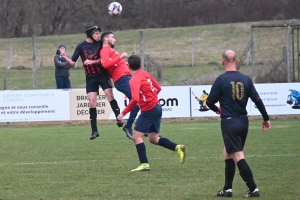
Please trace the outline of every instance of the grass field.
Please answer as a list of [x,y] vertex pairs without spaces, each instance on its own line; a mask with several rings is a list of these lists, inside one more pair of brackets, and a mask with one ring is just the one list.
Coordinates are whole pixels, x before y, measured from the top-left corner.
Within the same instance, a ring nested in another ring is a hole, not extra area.
[[[151,168],[151,172],[129,172],[139,165],[135,147],[131,141],[127,139],[122,131],[113,124],[99,125],[100,137],[93,141],[89,141],[90,129],[88,125],[50,125],[30,127],[15,127],[12,123],[10,128],[0,128],[1,161],[0,166],[1,176],[0,199],[35,199],[44,200],[49,199],[71,200],[118,199],[122,200],[129,199],[168,199],[172,200],[187,199],[216,199],[216,193],[223,185],[223,178],[224,165],[221,154],[223,145],[218,121],[204,121],[199,119],[192,121],[163,122],[161,131],[162,135],[176,142],[186,144],[187,158],[185,164],[180,164],[176,153],[150,144],[146,140],[147,153]],[[291,200],[300,199],[300,175],[299,120],[272,120],[273,128],[268,132],[261,132],[261,121],[250,120],[250,131],[245,150],[247,161],[251,167],[257,184],[261,192],[261,199],[284,199]],[[245,192],[246,188],[237,170],[233,188],[233,199],[240,199]]]

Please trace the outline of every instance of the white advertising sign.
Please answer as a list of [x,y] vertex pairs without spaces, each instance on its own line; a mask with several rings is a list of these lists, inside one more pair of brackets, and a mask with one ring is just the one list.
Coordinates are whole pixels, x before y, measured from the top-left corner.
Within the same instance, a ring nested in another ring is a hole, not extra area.
[[0,91],[0,122],[11,122],[34,121],[51,121],[66,120],[70,120],[69,99],[69,90],[7,90],[5,91]]
[[[300,83],[283,83],[285,84],[277,83],[270,84],[255,84],[256,89],[262,100],[264,104],[269,115],[296,114],[300,114]],[[260,115],[259,109],[255,108],[255,104],[250,100],[248,102],[248,115]]]
[[[162,117],[164,118],[181,117],[188,117],[190,116],[190,112],[189,91],[189,87],[183,86],[163,86],[161,91],[158,96],[160,105],[162,105],[163,113]],[[122,112],[123,110],[129,102],[129,99],[122,93],[114,89],[113,91],[115,98],[117,101],[121,111]],[[112,114],[109,119],[115,119],[114,115]],[[129,113],[123,118],[126,119],[129,117]]]
[[159,94],[159,102],[161,106],[162,104],[163,113],[162,117],[164,118],[185,117],[190,117],[190,101],[189,97],[190,93],[189,91],[189,87],[185,86],[164,86]]
[[[202,86],[192,86],[190,87],[191,91],[190,95],[191,101],[191,116],[194,117],[205,117],[214,116],[212,117],[218,116],[216,113],[211,110],[206,106],[206,102],[200,101],[202,95],[209,94],[211,89],[211,85],[204,85]],[[203,106],[208,109],[201,109],[201,106]],[[218,103],[215,105],[219,107],[219,103]],[[200,104],[202,103],[203,105]]]
[[[84,120],[88,119],[88,111],[89,107],[85,92],[85,89],[70,90],[12,90],[0,91],[0,122],[46,121],[75,120]],[[163,118],[186,117],[202,117],[219,116],[207,108],[205,102],[200,100],[210,93],[211,85],[204,85],[202,86],[164,86],[159,94],[159,102],[162,106],[163,110]],[[254,84],[258,93],[263,101],[269,115],[277,115],[300,114],[300,83],[276,83],[271,84]],[[99,119],[115,119],[115,115],[111,110],[109,103],[105,99],[104,92],[100,92],[98,98]],[[117,101],[121,111],[128,105],[129,101],[125,95],[113,88],[114,96]],[[260,115],[260,113],[251,100],[249,99],[247,106],[248,115]],[[129,118],[128,113],[124,119]],[[218,102],[216,105],[219,106]]]

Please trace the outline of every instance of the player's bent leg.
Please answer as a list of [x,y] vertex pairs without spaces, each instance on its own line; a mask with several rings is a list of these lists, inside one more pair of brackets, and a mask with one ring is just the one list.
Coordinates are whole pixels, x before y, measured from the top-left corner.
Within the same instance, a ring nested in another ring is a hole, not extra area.
[[132,138],[133,141],[136,145],[144,142],[143,139],[143,137],[144,133],[134,130]]
[[114,98],[113,91],[112,93],[112,88],[108,88],[104,90],[104,92],[108,101],[109,101],[111,107],[114,113],[116,118],[117,124],[118,127],[122,127],[123,126],[123,122],[122,121],[117,119],[117,117],[120,113],[120,109],[117,102]]
[[109,102],[114,99],[114,97],[113,93],[112,88],[108,88],[104,90],[104,95],[105,93],[106,98]]
[[149,142],[155,145],[158,145],[160,137],[159,138],[159,133],[151,132],[153,133],[148,133],[148,138]]
[[137,116],[140,109],[138,105],[136,105],[130,113],[130,114],[125,126],[129,129],[132,129],[132,126],[134,121]]

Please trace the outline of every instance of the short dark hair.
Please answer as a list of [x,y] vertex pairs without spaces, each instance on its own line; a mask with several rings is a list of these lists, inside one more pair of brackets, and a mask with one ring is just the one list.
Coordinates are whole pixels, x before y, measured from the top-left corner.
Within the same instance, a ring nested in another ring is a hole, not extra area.
[[129,68],[135,71],[141,68],[141,60],[139,56],[135,55],[131,55],[128,59],[127,61],[129,65]]
[[112,34],[114,33],[110,31],[106,31],[102,33],[101,38],[102,43],[103,42],[103,38],[111,34]]

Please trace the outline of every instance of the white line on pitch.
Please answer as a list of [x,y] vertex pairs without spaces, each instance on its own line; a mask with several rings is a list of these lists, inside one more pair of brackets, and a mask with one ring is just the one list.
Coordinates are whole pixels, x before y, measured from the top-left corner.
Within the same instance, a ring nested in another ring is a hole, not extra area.
[[[80,163],[89,162],[98,162],[118,160],[129,160],[127,159],[102,159],[100,160],[78,160],[70,161],[52,162],[37,162],[25,163],[7,164],[2,163],[0,166],[12,166],[29,165],[49,165],[68,164]],[[283,154],[279,155],[251,155],[245,156],[246,158],[253,157],[297,157],[300,155],[298,154]],[[216,157],[188,157],[187,155],[187,159],[198,159],[202,158],[209,159],[216,159],[214,158],[220,159],[221,157],[222,156]],[[153,160],[158,160],[162,159],[166,160],[166,158],[150,158]]]

